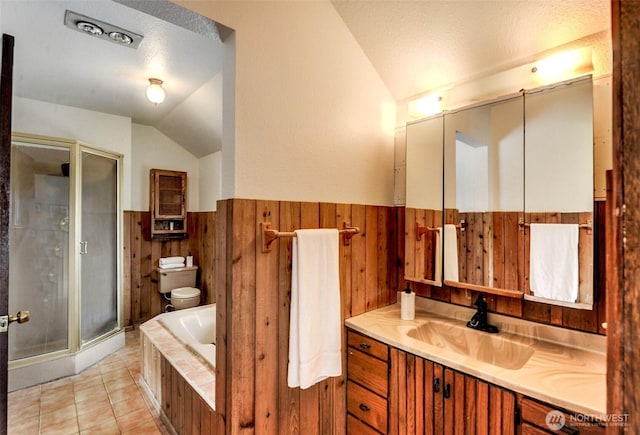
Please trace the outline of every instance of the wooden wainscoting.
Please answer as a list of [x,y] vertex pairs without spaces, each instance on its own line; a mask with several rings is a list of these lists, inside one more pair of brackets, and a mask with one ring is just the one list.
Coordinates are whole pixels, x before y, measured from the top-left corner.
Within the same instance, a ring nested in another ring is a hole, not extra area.
[[203,303],[215,303],[214,278],[214,258],[215,212],[192,212],[187,214],[188,238],[177,240],[150,240],[150,212],[124,211],[123,295],[124,301],[123,326],[140,323],[153,317],[162,311],[164,301],[157,289],[157,270],[159,257],[178,256],[187,256],[190,251],[194,257],[194,265],[198,265],[198,286],[202,291]]
[[342,317],[347,318],[394,302],[398,284],[397,208],[344,204],[231,199],[218,202],[216,221],[216,280],[217,322],[216,416],[218,433],[303,434],[344,434],[346,427],[346,364],[343,364],[343,376],[326,380],[308,389],[287,388],[287,373],[291,271],[291,238],[282,238],[273,242],[271,253],[262,253],[260,222],[271,222],[273,230],[288,231],[303,228],[342,228],[343,221],[362,230],[352,238],[349,247],[340,242],[340,280],[342,299]]

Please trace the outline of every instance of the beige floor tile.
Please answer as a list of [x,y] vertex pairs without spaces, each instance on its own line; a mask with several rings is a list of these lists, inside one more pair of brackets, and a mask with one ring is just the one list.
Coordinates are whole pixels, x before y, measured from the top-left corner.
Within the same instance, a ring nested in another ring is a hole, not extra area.
[[43,393],[46,391],[57,389],[64,386],[68,385],[72,383],[72,379],[69,377],[65,378],[64,378],[49,382],[46,383],[41,385],[41,390]]
[[126,377],[123,377],[116,379],[105,381],[105,386],[108,392],[111,393],[116,390],[131,386],[135,386],[135,383],[132,377],[127,373]]
[[93,427],[107,427],[116,424],[116,420],[111,406],[104,406],[87,413],[78,415],[79,430],[83,431]]
[[109,397],[112,404],[117,403],[121,401],[126,401],[137,396],[141,396],[138,387],[133,383],[131,383],[122,388],[117,389],[113,390],[109,390]]
[[100,400],[108,397],[107,392],[103,384],[101,382],[99,385],[91,386],[81,389],[77,389],[75,392],[75,403],[86,401],[84,400]]
[[92,399],[76,403],[77,413],[80,414],[85,414],[90,413],[105,406],[111,406],[109,401],[108,396],[105,396],[94,400]]
[[14,423],[9,423],[8,428],[8,435],[24,435],[39,434],[39,420],[37,417],[28,420],[24,420],[20,422]]
[[43,414],[53,412],[67,407],[75,404],[73,390],[67,391],[66,389],[62,391],[59,391],[55,394],[49,394],[43,393],[41,400],[41,411]]
[[97,375],[95,375],[81,379],[74,380],[73,385],[75,391],[87,388],[94,388],[98,386],[103,386],[103,381],[101,376],[99,372]]
[[122,435],[162,435],[162,432],[156,424],[155,422],[151,421],[147,421],[130,429],[122,431]]
[[137,393],[126,400],[125,400],[114,403],[112,403],[112,407],[115,414],[117,418],[122,417],[131,412],[136,411],[140,409],[148,409],[147,406],[140,393]]
[[140,351],[139,330],[129,332],[125,335],[126,347],[77,375],[10,393],[8,410],[9,434],[23,435],[54,434],[59,435],[74,434],[107,435],[124,433],[139,434],[170,434],[159,419],[148,407],[136,383],[140,374]]
[[134,427],[143,425],[151,422],[155,425],[153,419],[149,413],[147,409],[138,409],[122,416],[117,418],[118,425],[121,431],[124,432],[132,430]]

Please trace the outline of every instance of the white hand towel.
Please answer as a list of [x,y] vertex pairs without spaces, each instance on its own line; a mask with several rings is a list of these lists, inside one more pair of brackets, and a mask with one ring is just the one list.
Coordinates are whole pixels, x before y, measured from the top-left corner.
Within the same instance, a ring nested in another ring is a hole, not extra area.
[[159,261],[159,266],[167,265],[172,264],[178,264],[183,263],[185,262],[185,258],[180,256],[173,256],[175,257],[170,257],[160,258]]
[[168,269],[183,268],[185,267],[185,263],[172,263],[168,264],[162,264],[158,267],[161,269]]
[[576,302],[578,295],[578,276],[579,272],[578,253],[579,225],[575,224],[530,224],[530,283],[531,290],[535,296],[569,302]]
[[445,224],[444,229],[444,280],[457,281],[459,280],[458,269],[458,250],[457,229],[454,224]]
[[342,372],[342,352],[341,313],[339,279],[338,244],[338,229],[319,229],[317,230],[297,230],[293,239],[291,304],[289,346],[288,386],[305,389],[330,376],[340,376]]

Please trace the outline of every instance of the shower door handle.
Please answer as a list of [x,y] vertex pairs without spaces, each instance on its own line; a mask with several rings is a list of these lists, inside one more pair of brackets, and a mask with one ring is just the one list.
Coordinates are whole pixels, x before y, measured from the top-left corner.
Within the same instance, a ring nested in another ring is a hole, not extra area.
[[0,316],[0,332],[8,332],[8,324],[15,322],[21,323],[25,323],[29,321],[30,313],[28,310],[19,311],[16,315],[8,315]]
[[85,242],[80,242],[80,253],[81,255],[89,253],[88,252],[88,241],[83,241]]

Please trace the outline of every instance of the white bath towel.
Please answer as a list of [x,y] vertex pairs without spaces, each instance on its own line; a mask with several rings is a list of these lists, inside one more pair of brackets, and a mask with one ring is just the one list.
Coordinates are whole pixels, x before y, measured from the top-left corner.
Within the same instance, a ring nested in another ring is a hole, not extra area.
[[315,230],[297,230],[293,239],[291,303],[289,346],[288,386],[305,389],[330,376],[340,376],[342,372],[341,333],[341,313],[339,279],[338,244],[338,231],[334,229],[319,229]]
[[161,269],[168,269],[183,268],[185,267],[185,263],[172,263],[168,264],[162,264],[158,267]]
[[578,295],[578,276],[579,272],[578,253],[579,225],[575,224],[530,224],[530,283],[531,290],[535,296],[569,302],[576,302]]
[[459,280],[458,269],[458,250],[457,229],[454,224],[445,224],[444,229],[444,280],[457,281]]
[[167,265],[185,263],[185,258],[181,256],[175,256],[171,257],[159,258],[159,266],[161,267],[165,265]]

